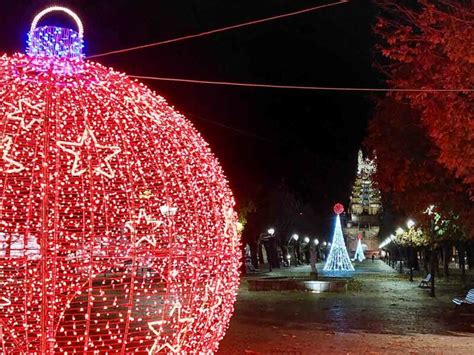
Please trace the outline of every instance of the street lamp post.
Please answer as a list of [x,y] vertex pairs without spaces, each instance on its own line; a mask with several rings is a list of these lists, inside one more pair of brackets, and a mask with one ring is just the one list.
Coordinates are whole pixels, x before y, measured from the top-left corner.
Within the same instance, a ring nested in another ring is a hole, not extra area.
[[431,281],[430,284],[430,295],[431,297],[435,297],[435,252],[434,243],[435,237],[434,235],[435,231],[434,220],[432,217],[430,220],[430,225],[429,234],[431,247],[430,260]]
[[[410,277],[409,281],[413,283],[413,246],[410,246],[409,260],[408,260],[410,271]],[[414,227],[415,226],[415,222],[411,219],[408,219],[406,223],[408,229],[410,229]]]
[[307,237],[304,237],[303,241],[300,245],[300,252],[303,251],[304,255],[304,261],[308,263],[309,265],[310,261],[310,252],[311,247],[310,242],[310,238],[306,236]]
[[319,245],[319,241],[316,237],[313,241],[312,245],[310,247],[310,258],[311,274],[315,276],[313,277],[317,277],[318,274],[316,266],[317,261],[318,249]]
[[272,263],[274,259],[273,250],[273,245],[271,245],[275,233],[275,229],[273,228],[269,228],[266,234],[262,233],[260,237],[260,241],[263,242],[266,251],[268,264],[269,268],[269,272],[272,272]]
[[315,238],[313,242],[314,243],[314,247],[316,252],[316,262],[318,262],[318,255],[321,256],[320,254],[319,245],[319,239],[317,238]]

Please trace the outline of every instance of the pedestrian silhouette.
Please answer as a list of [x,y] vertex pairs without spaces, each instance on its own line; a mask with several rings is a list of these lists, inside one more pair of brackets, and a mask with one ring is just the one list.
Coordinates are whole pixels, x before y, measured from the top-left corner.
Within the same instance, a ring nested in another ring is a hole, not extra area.
[[372,262],[374,262],[375,257],[373,253],[372,256]]

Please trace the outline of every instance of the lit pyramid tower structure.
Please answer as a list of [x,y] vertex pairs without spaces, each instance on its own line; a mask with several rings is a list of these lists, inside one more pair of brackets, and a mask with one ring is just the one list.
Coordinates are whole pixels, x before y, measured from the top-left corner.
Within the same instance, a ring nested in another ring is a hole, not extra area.
[[344,228],[344,233],[347,237],[348,247],[348,251],[355,252],[359,241],[357,236],[362,235],[363,243],[367,247],[366,252],[370,254],[377,252],[378,248],[378,237],[382,210],[381,197],[377,184],[373,177],[377,169],[376,159],[371,159],[364,157],[362,151],[359,149],[358,160],[357,174],[354,182],[348,210],[348,219]]
[[363,250],[361,241],[362,237],[362,235],[359,235],[358,238],[358,242],[355,254],[353,260],[357,260],[360,262],[362,262],[365,258],[365,256]]
[[329,255],[326,263],[323,270],[326,271],[354,271],[354,268],[352,264],[348,254],[343,236],[340,219],[340,215],[344,210],[343,205],[338,203],[334,207],[334,211],[336,214],[336,221],[334,233],[331,247]]

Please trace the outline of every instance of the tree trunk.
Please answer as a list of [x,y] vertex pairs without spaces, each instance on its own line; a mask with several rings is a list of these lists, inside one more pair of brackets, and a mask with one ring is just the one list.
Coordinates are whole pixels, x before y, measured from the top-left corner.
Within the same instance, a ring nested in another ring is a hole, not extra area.
[[443,244],[443,255],[444,273],[444,277],[449,278],[449,269],[450,251],[450,246],[449,242],[445,241]]
[[435,249],[434,253],[435,255],[435,264],[436,276],[439,276],[440,275],[439,260],[439,253],[438,249]]
[[245,276],[247,272],[246,261],[246,252],[245,243],[242,243],[241,252],[242,250],[242,257],[241,264],[240,268],[241,276]]
[[420,269],[418,258],[418,250],[416,248],[412,248],[413,254],[412,264],[413,266],[413,270],[415,270],[419,271]]
[[255,269],[259,269],[258,258],[258,245],[256,241],[249,243],[251,254],[252,263]]
[[416,254],[417,255],[416,251],[414,247],[410,246],[409,248],[408,246],[408,265],[410,269],[410,282],[414,281],[413,280],[413,272],[415,264],[415,260],[417,260]]
[[423,265],[425,273],[426,274],[430,273],[429,272],[428,263],[428,258],[430,254],[428,249],[426,246],[423,251]]
[[297,263],[296,265],[299,265],[301,260],[301,250],[300,245],[299,243],[295,243]]
[[471,241],[467,241],[466,244],[466,253],[469,270],[470,270],[474,269],[474,243]]
[[399,258],[399,273],[402,274],[403,272],[403,261],[401,249],[399,246],[398,250],[399,256],[398,260]]
[[459,268],[461,269],[461,277],[464,282],[465,279],[465,274],[466,276],[465,267],[465,246],[463,242],[459,242],[457,245],[458,255]]
[[431,297],[435,297],[435,263],[437,258],[436,254],[437,254],[435,249],[433,246],[430,253],[431,254],[430,261],[431,261],[430,265],[431,275],[430,294]]
[[[262,265],[264,264],[263,251],[263,247],[262,243],[259,242],[258,245],[258,254],[259,264]],[[268,258],[268,255],[267,256]]]
[[269,241],[266,241],[261,243],[265,249],[269,271],[270,273],[272,271],[273,263],[273,259],[271,247]]

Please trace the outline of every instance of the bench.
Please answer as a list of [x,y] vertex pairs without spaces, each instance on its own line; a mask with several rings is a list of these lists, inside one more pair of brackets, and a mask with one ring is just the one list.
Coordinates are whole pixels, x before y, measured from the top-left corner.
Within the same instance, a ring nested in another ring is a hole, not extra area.
[[474,304],[474,289],[470,289],[467,293],[465,297],[466,298],[453,298],[452,302],[459,306],[463,304],[471,305]]
[[420,281],[419,286],[419,287],[424,288],[429,288],[430,286],[431,279],[432,277],[430,273],[428,274],[427,274],[425,278]]

